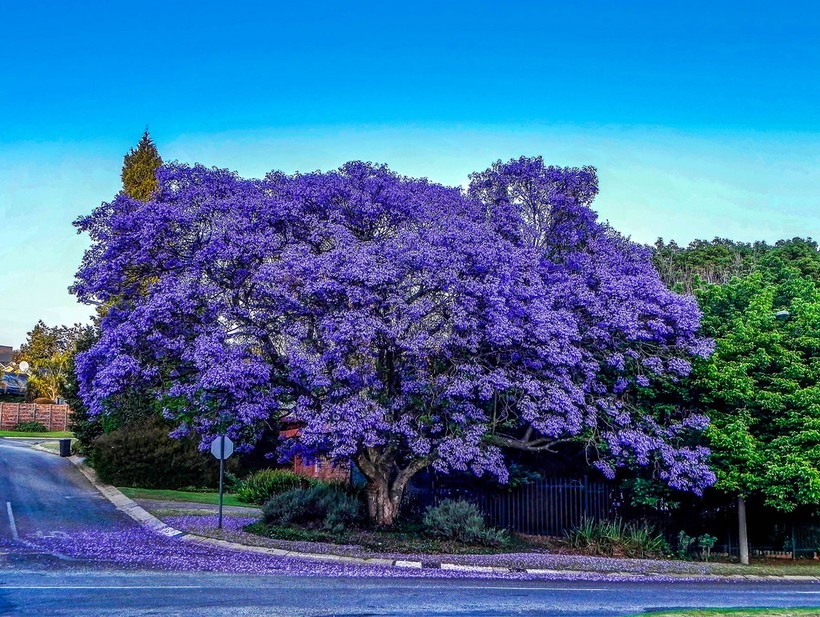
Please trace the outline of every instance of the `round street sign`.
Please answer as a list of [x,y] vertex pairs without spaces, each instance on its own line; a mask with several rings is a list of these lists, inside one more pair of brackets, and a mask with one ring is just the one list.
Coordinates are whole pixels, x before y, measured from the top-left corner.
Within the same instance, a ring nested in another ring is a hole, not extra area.
[[[228,459],[234,451],[234,444],[230,438],[224,435],[220,435],[212,442],[210,450],[214,457],[218,459]],[[222,444],[224,439],[224,451]]]

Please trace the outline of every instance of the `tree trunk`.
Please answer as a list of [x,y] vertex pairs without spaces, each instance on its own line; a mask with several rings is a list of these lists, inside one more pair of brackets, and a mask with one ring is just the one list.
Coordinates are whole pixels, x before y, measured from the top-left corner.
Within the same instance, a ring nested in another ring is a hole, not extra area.
[[[362,455],[357,460],[358,466],[368,481],[367,493],[368,511],[370,521],[378,526],[392,526],[398,516],[405,488],[412,476],[428,465],[427,461],[418,460],[413,462],[393,475],[394,461],[391,457],[377,457],[372,452],[370,456]],[[378,458],[377,463],[373,462],[373,458]]]
[[385,475],[374,479],[369,479],[367,491],[368,505],[368,512],[370,520],[378,526],[392,526],[398,513],[398,508],[391,498],[389,481]]
[[738,498],[738,513],[739,535],[739,543],[740,563],[743,565],[749,565],[749,550],[747,532],[746,509],[745,499],[740,495]]

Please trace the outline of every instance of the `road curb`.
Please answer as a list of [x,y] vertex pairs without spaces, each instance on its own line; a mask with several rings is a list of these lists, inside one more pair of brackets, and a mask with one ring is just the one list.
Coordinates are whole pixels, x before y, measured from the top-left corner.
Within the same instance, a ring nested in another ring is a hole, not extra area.
[[358,565],[389,567],[405,569],[435,569],[459,572],[491,574],[526,573],[549,579],[563,579],[569,576],[577,578],[586,577],[639,580],[649,582],[662,579],[665,583],[672,579],[707,581],[723,580],[740,581],[779,581],[820,583],[820,577],[793,575],[746,575],[738,574],[724,575],[712,574],[607,572],[534,568],[514,568],[503,566],[487,566],[441,562],[427,562],[399,559],[354,557],[345,555],[316,553],[306,553],[276,548],[248,545],[186,532],[173,528],[148,512],[113,486],[103,483],[92,468],[85,465],[83,457],[75,456],[67,457],[99,492],[121,511],[140,524],[154,532],[178,540],[267,555],[313,561],[328,561]]
[[84,464],[84,458],[74,455],[68,458],[99,492],[105,497],[119,510],[142,525],[157,533],[171,538],[184,536],[185,532],[172,528],[145,510],[134,501],[123,494],[117,488],[102,482],[94,470]]

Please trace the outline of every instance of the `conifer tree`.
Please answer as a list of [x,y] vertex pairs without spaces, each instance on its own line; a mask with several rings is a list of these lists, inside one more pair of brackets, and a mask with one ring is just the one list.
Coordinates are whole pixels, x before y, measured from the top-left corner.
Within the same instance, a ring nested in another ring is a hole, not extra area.
[[124,193],[129,196],[140,201],[147,201],[159,186],[156,177],[156,171],[163,163],[155,144],[146,129],[136,148],[132,148],[125,156],[121,175]]

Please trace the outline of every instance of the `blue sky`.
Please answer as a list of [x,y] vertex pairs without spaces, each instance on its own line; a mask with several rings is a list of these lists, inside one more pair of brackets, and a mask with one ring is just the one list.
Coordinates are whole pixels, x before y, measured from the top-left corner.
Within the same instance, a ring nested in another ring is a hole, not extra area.
[[813,3],[509,2],[367,3],[198,2],[5,2],[0,30],[0,224],[3,230],[0,311],[0,343],[19,345],[38,318],[52,324],[82,320],[91,312],[66,293],[86,244],[69,222],[117,193],[122,157],[148,124],[163,157],[230,168],[255,177],[275,168],[287,171],[333,168],[352,158],[385,162],[398,171],[456,185],[499,158],[539,154],[555,165],[597,165],[602,185],[595,208],[618,229],[645,243],[661,236],[681,241],[718,236],[747,240],[816,235],[820,192],[820,46],[816,42],[820,13]]

